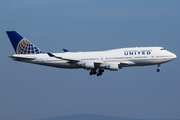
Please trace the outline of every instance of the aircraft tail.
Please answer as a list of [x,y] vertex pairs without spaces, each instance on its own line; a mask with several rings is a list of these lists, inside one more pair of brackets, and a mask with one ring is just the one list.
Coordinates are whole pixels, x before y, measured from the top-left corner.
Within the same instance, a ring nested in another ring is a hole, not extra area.
[[6,31],[7,34],[9,38],[16,53],[17,54],[39,54],[46,53],[42,51],[33,44],[27,40],[27,39],[23,37],[15,31]]

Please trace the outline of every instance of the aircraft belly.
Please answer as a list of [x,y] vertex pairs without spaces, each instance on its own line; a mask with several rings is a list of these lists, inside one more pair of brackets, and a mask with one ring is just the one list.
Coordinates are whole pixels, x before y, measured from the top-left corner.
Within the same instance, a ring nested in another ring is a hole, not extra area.
[[166,61],[163,59],[145,59],[141,60],[133,60],[133,61],[135,64],[131,66],[139,66],[150,65],[154,65],[167,62],[168,61]]

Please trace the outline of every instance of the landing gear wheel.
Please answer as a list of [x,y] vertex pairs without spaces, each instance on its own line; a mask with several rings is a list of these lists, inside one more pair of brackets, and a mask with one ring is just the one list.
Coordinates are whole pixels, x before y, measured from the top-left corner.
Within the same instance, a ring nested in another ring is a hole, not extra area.
[[97,73],[96,70],[97,69],[92,69],[89,74],[90,75],[95,75]]
[[103,75],[102,74],[102,73],[98,73],[97,76]]
[[160,69],[155,70],[158,72],[160,72]]
[[159,68],[161,64],[157,64],[159,65],[156,67],[158,67],[156,71],[159,72],[160,72],[160,69]]
[[89,74],[90,75],[92,75],[91,71]]
[[105,71],[101,68],[99,68],[97,75],[98,76],[103,75],[101,74]]

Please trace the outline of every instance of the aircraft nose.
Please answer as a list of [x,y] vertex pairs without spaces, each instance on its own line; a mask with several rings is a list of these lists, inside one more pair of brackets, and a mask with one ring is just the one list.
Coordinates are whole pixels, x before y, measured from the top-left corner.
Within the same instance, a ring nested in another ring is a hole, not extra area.
[[173,57],[172,58],[174,59],[178,57],[173,53],[172,52]]

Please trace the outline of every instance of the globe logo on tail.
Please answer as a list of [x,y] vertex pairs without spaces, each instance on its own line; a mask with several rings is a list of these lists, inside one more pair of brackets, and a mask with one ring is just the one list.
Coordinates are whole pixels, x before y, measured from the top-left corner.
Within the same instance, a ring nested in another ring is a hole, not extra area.
[[38,48],[27,40],[28,39],[23,38],[18,44],[16,51],[17,54],[38,54],[45,53],[43,52]]

